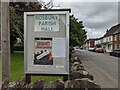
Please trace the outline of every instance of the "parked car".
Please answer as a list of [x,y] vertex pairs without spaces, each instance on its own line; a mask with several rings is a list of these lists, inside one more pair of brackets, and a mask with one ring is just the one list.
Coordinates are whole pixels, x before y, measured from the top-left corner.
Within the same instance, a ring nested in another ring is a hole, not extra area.
[[94,52],[95,52],[95,48],[90,48],[87,50]]
[[81,51],[83,48],[84,47],[80,47]]
[[104,53],[105,51],[101,48],[96,48],[95,52],[100,53]]
[[83,49],[82,45],[80,48],[81,49]]
[[110,52],[110,56],[120,57],[120,50],[113,50],[113,52]]
[[74,50],[79,50],[81,48],[79,46],[75,46],[74,48],[73,46]]

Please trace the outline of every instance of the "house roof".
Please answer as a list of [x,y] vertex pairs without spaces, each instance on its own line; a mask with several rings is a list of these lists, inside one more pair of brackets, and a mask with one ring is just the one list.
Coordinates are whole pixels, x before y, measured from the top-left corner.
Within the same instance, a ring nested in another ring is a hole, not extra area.
[[99,38],[90,38],[85,41],[86,42],[94,40],[92,41],[94,41],[98,39]]
[[99,40],[104,38],[102,37],[100,37]]
[[89,38],[91,39],[87,39],[90,40],[97,40],[99,38]]
[[101,37],[95,40],[100,40],[104,38],[102,37]]
[[114,26],[109,29],[107,33],[102,37],[105,37],[110,36],[116,33],[120,32],[120,24],[118,24]]
[[119,28],[112,34],[115,34],[120,33],[120,26]]

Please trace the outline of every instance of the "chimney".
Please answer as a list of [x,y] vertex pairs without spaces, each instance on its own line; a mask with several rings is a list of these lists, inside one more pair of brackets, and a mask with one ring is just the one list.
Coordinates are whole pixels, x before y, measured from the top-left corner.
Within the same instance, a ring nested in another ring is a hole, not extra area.
[[107,28],[106,33],[109,31]]

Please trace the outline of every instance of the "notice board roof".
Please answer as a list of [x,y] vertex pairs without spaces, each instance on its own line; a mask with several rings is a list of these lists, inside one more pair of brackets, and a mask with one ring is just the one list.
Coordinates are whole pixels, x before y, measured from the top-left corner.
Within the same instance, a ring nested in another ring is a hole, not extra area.
[[69,13],[71,13],[71,9],[40,9],[38,10],[25,10],[22,12],[48,12],[52,11],[50,12],[57,11],[55,12],[60,11],[69,11]]

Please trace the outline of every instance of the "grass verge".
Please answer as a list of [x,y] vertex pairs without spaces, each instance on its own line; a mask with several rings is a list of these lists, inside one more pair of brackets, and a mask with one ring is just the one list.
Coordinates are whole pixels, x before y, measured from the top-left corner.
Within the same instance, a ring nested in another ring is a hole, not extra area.
[[[14,52],[16,53],[12,53],[11,56],[11,70],[10,79],[12,82],[16,82],[18,80],[23,76],[25,76],[24,69],[24,53],[22,52]],[[45,80],[46,82],[53,81],[57,80],[58,78],[62,78],[62,76],[33,76],[32,78],[32,82],[35,82],[37,80]]]

